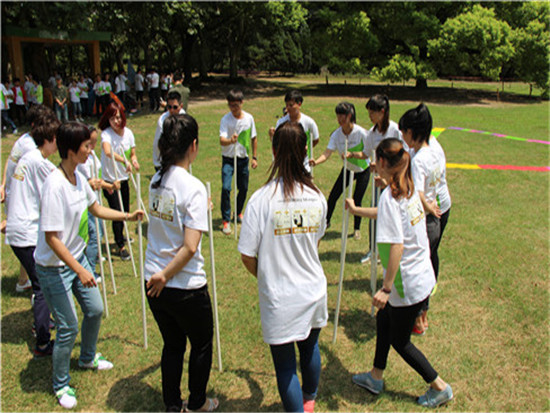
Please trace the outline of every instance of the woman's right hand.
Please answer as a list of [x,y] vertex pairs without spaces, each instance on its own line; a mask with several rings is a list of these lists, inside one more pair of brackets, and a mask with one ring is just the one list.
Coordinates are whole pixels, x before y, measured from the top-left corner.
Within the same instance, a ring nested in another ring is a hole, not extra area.
[[309,161],[309,165],[312,167],[315,167],[316,166],[316,162],[315,159],[310,159]]
[[77,275],[84,287],[88,288],[92,288],[97,286],[97,284],[94,276],[90,272],[83,268],[82,269],[81,271],[77,273]]
[[164,288],[167,281],[162,271],[152,275],[146,285],[147,289],[147,295],[150,297],[158,297]]

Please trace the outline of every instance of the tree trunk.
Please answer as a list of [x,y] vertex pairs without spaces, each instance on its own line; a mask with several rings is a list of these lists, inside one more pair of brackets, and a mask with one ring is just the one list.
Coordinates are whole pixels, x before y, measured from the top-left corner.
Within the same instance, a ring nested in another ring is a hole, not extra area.
[[416,79],[415,89],[416,88],[421,89],[425,89],[428,87],[426,79]]

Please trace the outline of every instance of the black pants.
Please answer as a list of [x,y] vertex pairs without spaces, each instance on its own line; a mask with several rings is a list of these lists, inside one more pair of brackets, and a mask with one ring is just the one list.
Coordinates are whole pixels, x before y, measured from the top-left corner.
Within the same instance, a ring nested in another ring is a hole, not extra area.
[[[123,232],[124,228],[124,225],[122,221],[112,221],[112,227],[116,243],[119,248],[122,248],[125,244],[125,240]],[[120,189],[124,210],[125,212],[129,212],[129,189],[128,180],[120,181]],[[116,210],[123,211],[120,205],[118,196],[116,190],[110,195],[104,188],[103,193],[105,198],[106,198],[110,208]]]
[[436,280],[437,282],[439,270],[439,265],[438,248],[445,228],[447,224],[450,212],[450,209],[443,213],[439,219],[432,215],[428,215],[426,220],[427,230],[430,248],[432,266],[435,274]]
[[151,88],[149,91],[149,100],[150,110],[152,111],[156,111],[159,109],[160,103],[160,91],[158,87],[156,88]]
[[[362,206],[362,200],[368,186],[370,175],[370,171],[367,167],[365,171],[353,174],[356,184],[353,196],[356,206]],[[337,202],[342,193],[343,187],[343,167],[329,195],[327,203],[327,222],[329,224]],[[361,222],[361,217],[355,215],[354,220],[354,229],[359,231]],[[346,182],[348,182],[350,173],[346,170]]]
[[387,359],[389,351],[391,345],[406,362],[429,384],[436,379],[438,374],[420,350],[414,346],[410,340],[411,333],[417,316],[421,310],[425,305],[426,299],[420,302],[411,306],[403,307],[392,307],[388,302],[383,309],[378,311],[377,316],[377,328],[376,349],[374,361],[374,367],[383,370],[386,368]]
[[33,294],[35,295],[34,302],[33,312],[37,338],[37,345],[43,345],[49,343],[51,337],[49,328],[50,320],[50,312],[43,294],[41,290],[39,281],[37,277],[36,272],[34,256],[35,246],[25,247],[20,247],[10,246],[18,259],[25,269],[31,281]]
[[18,124],[21,126],[25,125],[26,115],[27,110],[25,105],[19,105],[15,104],[14,107],[15,107],[15,111]]
[[164,288],[157,298],[147,297],[151,310],[160,330],[164,343],[161,361],[162,383],[163,400],[167,409],[175,407],[179,411],[182,406],[181,392],[180,388],[187,338],[192,346],[189,358],[189,367],[188,388],[190,393],[187,406],[191,410],[196,410],[203,406],[206,401],[206,391],[212,363],[212,354],[213,322],[211,302],[206,284],[201,288],[194,290],[186,290],[174,288]]

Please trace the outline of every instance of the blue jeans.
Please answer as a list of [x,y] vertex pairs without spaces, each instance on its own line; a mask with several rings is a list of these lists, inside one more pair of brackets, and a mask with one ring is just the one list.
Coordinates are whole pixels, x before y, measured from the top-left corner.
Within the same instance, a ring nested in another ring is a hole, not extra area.
[[[222,217],[223,221],[231,221],[231,193],[234,169],[234,160],[233,158],[222,156],[222,182],[221,207]],[[237,200],[237,215],[241,214],[245,202],[248,189],[249,174],[249,170],[248,166],[249,162],[249,157],[244,158],[237,158],[237,187],[238,191]]]
[[[57,329],[56,339],[52,356],[53,378],[53,388],[55,392],[70,383],[69,371],[71,354],[78,332],[78,320],[73,297],[74,295],[81,307],[83,314],[81,329],[81,343],[80,362],[85,363],[93,362],[96,352],[96,347],[103,311],[103,304],[98,287],[90,288],[84,287],[75,273],[68,266],[54,267],[44,267],[37,264],[36,269],[43,293],[49,308],[56,321]],[[86,269],[92,273],[86,257],[82,255],[77,261]]]
[[13,129],[11,130],[16,130],[17,128],[15,124],[11,119],[9,116],[9,111],[7,110],[3,110],[1,111],[2,119],[3,123],[7,124]]
[[87,258],[94,275],[97,279],[98,275],[95,271],[98,258],[98,254],[100,246],[100,242],[103,237],[102,221],[98,218],[99,228],[99,238],[98,238],[96,229],[95,220],[96,219],[88,210],[88,243],[85,252]]
[[273,360],[275,368],[279,393],[284,406],[285,410],[289,412],[303,412],[303,400],[314,400],[316,396],[321,372],[321,360],[318,340],[320,329],[312,329],[308,338],[300,342],[296,342],[300,355],[300,365],[303,384],[301,389],[296,370],[296,359],[294,342],[281,345],[270,345]]
[[68,122],[68,111],[67,104],[66,104],[62,107],[55,102],[54,104],[55,108],[55,112],[57,117],[59,121],[64,122]]

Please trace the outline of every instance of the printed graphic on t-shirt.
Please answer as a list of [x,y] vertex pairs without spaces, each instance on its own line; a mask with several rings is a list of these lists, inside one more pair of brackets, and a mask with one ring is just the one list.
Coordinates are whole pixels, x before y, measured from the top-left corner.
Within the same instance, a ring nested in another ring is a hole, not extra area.
[[12,175],[13,178],[23,182],[25,177],[25,173],[27,169],[27,165],[21,165],[19,163],[15,170],[13,176]]
[[424,210],[419,198],[419,197],[412,197],[407,207],[407,211],[411,225],[414,226],[424,218]]
[[441,180],[441,171],[439,165],[437,165],[430,173],[430,175],[428,179],[428,183],[429,187],[434,188],[435,188],[440,184]]
[[83,212],[80,219],[79,226],[78,235],[83,239],[84,243],[88,243],[89,234],[88,231],[88,209],[86,208]]
[[149,211],[151,215],[166,221],[174,222],[174,215],[175,197],[173,193],[166,191],[160,192],[152,192],[150,195],[150,206]]
[[317,232],[321,223],[322,212],[320,208],[296,208],[291,211],[287,209],[275,211],[273,219],[274,223],[274,235],[276,236],[292,234],[305,234],[309,232]]

